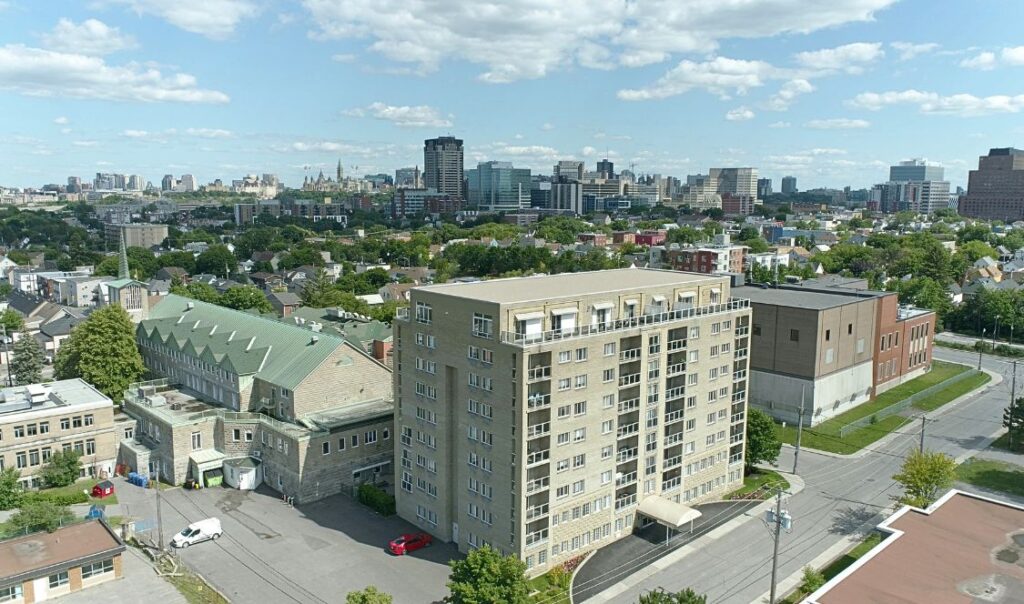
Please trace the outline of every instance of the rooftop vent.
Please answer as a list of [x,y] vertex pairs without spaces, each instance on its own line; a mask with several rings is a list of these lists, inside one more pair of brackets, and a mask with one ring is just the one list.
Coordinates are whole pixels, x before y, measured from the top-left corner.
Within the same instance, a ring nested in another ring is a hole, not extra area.
[[315,335],[312,335],[310,339],[310,344],[316,344],[319,340],[319,336]]

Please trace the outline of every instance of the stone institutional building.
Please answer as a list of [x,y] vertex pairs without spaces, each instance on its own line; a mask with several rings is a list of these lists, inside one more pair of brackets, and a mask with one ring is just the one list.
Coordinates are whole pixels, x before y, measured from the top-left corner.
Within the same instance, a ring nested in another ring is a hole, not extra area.
[[391,485],[393,413],[390,370],[354,345],[340,337],[171,294],[154,305],[137,329],[136,338],[148,370],[160,380],[133,386],[126,394],[124,410],[139,422],[133,439],[122,441],[121,461],[131,468],[159,472],[162,478],[177,485],[189,477],[202,481],[212,471],[228,472],[235,470],[254,470],[257,483],[261,481],[300,503],[347,491],[365,481]]
[[750,311],[747,301],[731,298],[728,277],[642,269],[614,270],[428,286],[411,290],[411,308],[395,321],[394,353],[399,467],[398,514],[441,539],[454,542],[463,553],[486,544],[524,559],[531,573],[537,573],[631,533],[633,527],[655,521],[678,527],[667,519],[700,515],[684,504],[715,499],[742,484]]

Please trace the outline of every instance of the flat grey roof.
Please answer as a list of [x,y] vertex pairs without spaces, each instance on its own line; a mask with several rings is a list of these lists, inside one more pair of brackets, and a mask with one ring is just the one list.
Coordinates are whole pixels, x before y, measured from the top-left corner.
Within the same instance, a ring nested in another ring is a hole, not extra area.
[[872,297],[868,297],[837,293],[832,293],[818,289],[797,289],[750,286],[742,286],[732,290],[734,297],[749,299],[752,304],[764,304],[780,306],[805,308],[813,310],[822,310],[862,302]]
[[605,293],[615,295],[625,291],[676,286],[704,282],[722,282],[726,277],[666,270],[630,268],[597,271],[511,278],[462,283],[453,283],[425,286],[414,289],[434,293],[497,303],[511,304],[541,300],[578,297]]

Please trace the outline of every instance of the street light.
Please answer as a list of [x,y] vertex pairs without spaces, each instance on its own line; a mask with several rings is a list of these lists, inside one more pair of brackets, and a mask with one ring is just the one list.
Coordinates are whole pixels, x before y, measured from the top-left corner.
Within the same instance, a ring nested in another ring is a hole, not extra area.
[[995,318],[995,323],[992,338],[992,348],[993,352],[995,351],[996,339],[998,334],[999,320],[1001,316],[997,314]]

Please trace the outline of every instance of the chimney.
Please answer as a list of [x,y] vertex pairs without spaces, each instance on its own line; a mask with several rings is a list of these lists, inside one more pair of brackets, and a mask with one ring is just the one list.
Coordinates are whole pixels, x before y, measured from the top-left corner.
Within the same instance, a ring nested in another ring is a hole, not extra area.
[[317,335],[313,335],[310,339],[310,344],[312,345],[316,344],[319,340],[319,338]]

